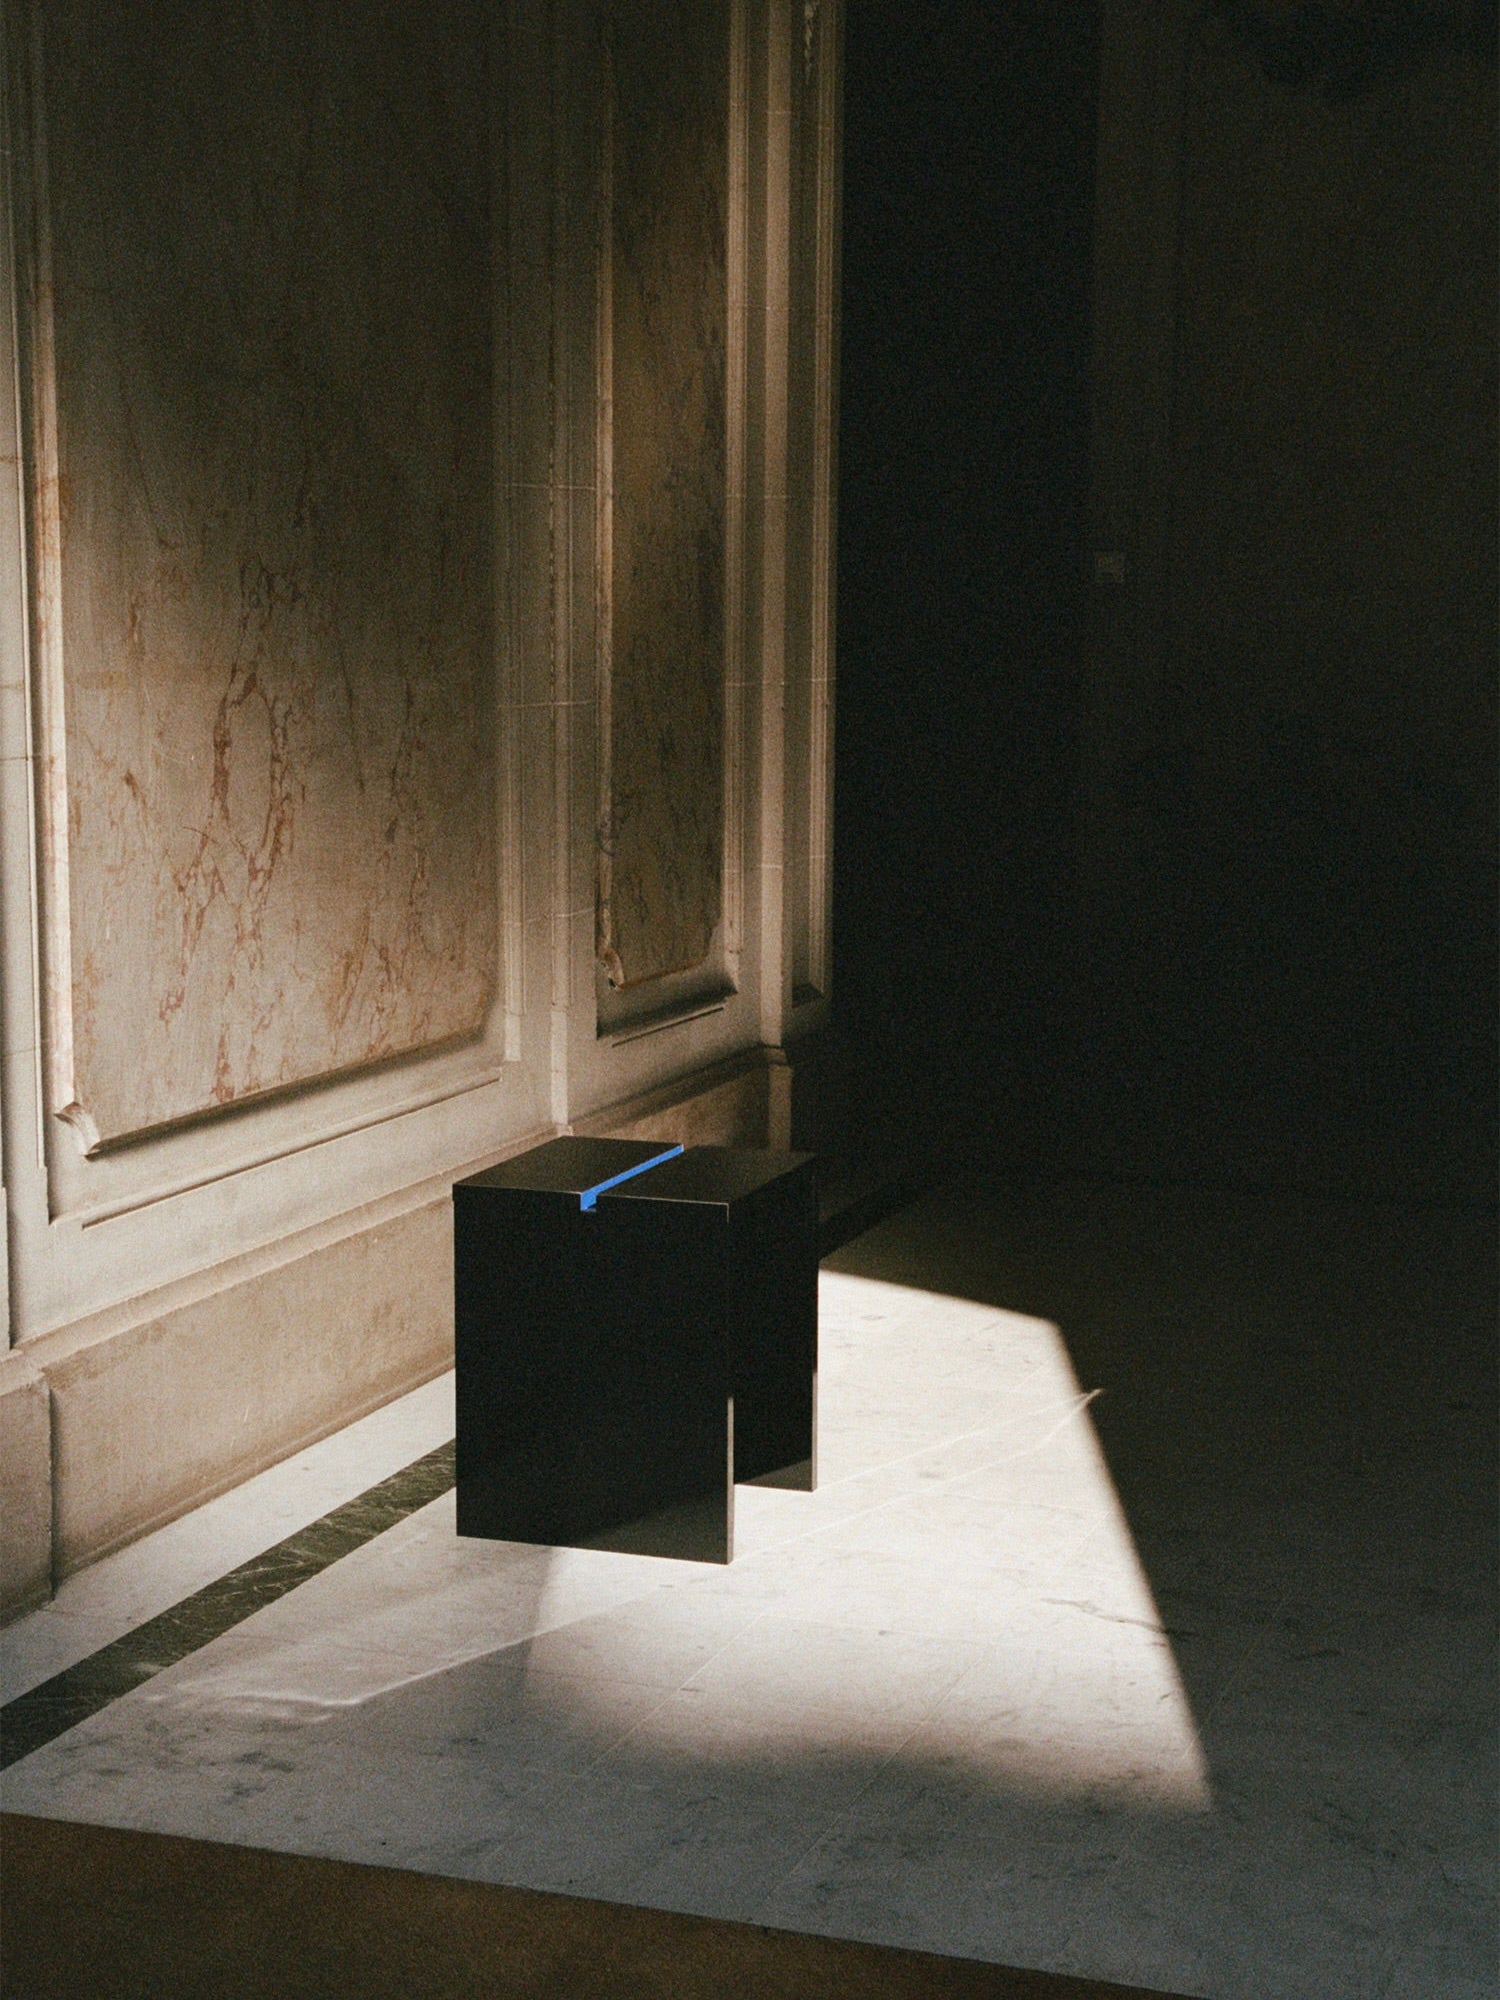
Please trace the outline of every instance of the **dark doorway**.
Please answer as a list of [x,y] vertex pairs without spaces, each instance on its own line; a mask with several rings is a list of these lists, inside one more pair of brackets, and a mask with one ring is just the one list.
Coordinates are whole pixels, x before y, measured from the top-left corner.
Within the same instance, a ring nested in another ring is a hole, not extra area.
[[1078,653],[1084,609],[1090,266],[1099,9],[954,0],[920,12],[876,0],[849,9],[846,30],[835,969],[840,1020],[880,1078],[881,1107],[917,1142],[971,1115],[977,1076],[1014,1106],[1035,1101],[1064,1057],[1055,1023],[1069,887]]
[[[1493,55],[1423,43],[1405,71],[1347,106],[1259,68],[1213,8],[1187,27],[1137,25],[1111,52],[1111,120],[1155,130],[1138,42],[1175,73],[1183,126],[1157,163],[1137,139],[1105,148],[1111,282],[1133,260],[1170,272],[1170,312],[1135,326],[1135,296],[1098,295],[1112,423],[1136,418],[1163,470],[1112,495],[1113,514],[1155,522],[1151,593],[1110,597],[1090,579],[1089,508],[1100,7],[950,0],[920,13],[871,0],[847,13],[834,937],[837,1018],[858,1054],[854,1101],[881,1147],[958,1164],[965,1149],[991,1169],[1411,1200],[1494,1202],[1495,1109]],[[1164,392],[1119,364],[1132,340],[1170,380]],[[1153,172],[1181,203],[1133,200]]]

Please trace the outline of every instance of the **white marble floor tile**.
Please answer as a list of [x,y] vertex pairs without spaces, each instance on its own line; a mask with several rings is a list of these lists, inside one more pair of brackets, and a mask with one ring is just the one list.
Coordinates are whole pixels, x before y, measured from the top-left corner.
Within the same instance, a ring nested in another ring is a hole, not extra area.
[[692,1675],[685,1688],[738,1708],[754,1705],[764,1714],[766,1729],[776,1729],[780,1717],[794,1718],[803,1709],[855,1718],[890,1715],[915,1721],[928,1712],[978,1656],[978,1647],[964,1647],[888,1627],[853,1628],[791,1619],[774,1612],[757,1619]]
[[1407,1937],[1394,1950],[1383,1983],[1371,1989],[1373,2000],[1404,2000],[1404,1996],[1422,1996],[1422,2000],[1493,2000],[1495,1986],[1494,1967],[1500,1963],[1500,1932],[1496,1926],[1493,1891],[1488,1887],[1479,1895],[1456,1896],[1447,1892],[1433,1896],[1416,1918]]
[[745,1601],[703,1593],[694,1598],[659,1590],[623,1605],[540,1632],[525,1648],[527,1674],[553,1673],[669,1691],[677,1689],[737,1643],[763,1614]]
[[1115,1979],[1179,1991],[1208,1991],[1217,2000],[1363,2000],[1380,1991],[1395,1953],[1422,1902],[1419,1871],[1346,1852],[1326,1830],[1281,1824],[1272,1838],[1246,1842],[1233,1827],[1218,1826],[1169,1868],[1151,1830],[1123,1854],[1114,1878],[1086,1900],[1059,1969],[1096,1973],[1104,1965]]
[[642,1780],[610,1765],[581,1779],[564,1802],[532,1800],[516,1813],[479,1865],[488,1879],[608,1901],[744,1918],[775,1879],[780,1854],[809,1846],[830,1818],[830,1802],[809,1784],[756,1786],[731,1773],[654,1770]]
[[1094,1828],[1079,1814],[1057,1815],[1009,1800],[987,1787],[902,1757],[874,1776],[834,1827],[790,1869],[754,1917],[770,1925],[1023,1965],[1052,1964],[1067,1942],[1076,1899],[1088,1893],[1084,1851]]
[[[537,1886],[1054,1969],[1231,2000],[1467,2000],[1494,1991],[1494,1554],[1477,1387],[1430,1349],[1463,1315],[1463,1265],[1437,1223],[1400,1230],[1366,1218],[1341,1234],[1286,1207],[1074,1188],[1027,1200],[970,1190],[894,1220],[841,1254],[822,1280],[821,1487],[813,1494],[739,1488],[735,1562],[727,1568],[457,1539],[451,1494],[421,1510],[7,1772],[7,1807]],[[9,1694],[31,1686],[451,1436],[451,1381],[426,1390],[73,1580],[53,1605],[0,1636]]]

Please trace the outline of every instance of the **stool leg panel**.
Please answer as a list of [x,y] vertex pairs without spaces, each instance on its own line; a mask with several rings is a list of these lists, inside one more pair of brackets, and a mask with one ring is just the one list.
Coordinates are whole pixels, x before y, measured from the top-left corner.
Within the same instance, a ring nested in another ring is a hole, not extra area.
[[815,1388],[817,1361],[817,1218],[815,1181],[811,1172],[790,1174],[768,1188],[736,1218],[735,1269],[730,1286],[735,1406],[735,1455],[737,1478],[769,1480],[771,1475],[787,1474],[779,1483],[806,1490],[816,1483]]
[[608,1205],[601,1196],[600,1212],[606,1233],[610,1320],[618,1339],[624,1438],[639,1513],[690,1505],[706,1520],[717,1520],[724,1550],[709,1559],[727,1560],[732,1531],[728,1419],[729,1386],[723,1335],[725,1301],[723,1247],[712,1213],[635,1201]]

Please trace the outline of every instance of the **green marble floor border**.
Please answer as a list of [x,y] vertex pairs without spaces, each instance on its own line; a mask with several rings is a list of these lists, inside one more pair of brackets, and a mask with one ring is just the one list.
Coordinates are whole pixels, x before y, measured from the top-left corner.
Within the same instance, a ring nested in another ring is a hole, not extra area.
[[112,1642],[0,1708],[0,1769],[5,1769],[210,1642],[451,1489],[455,1482],[454,1444],[451,1440]]

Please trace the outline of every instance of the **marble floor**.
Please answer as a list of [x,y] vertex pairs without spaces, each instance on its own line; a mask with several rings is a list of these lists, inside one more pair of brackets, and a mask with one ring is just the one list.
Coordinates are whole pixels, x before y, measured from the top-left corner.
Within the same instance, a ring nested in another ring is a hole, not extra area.
[[[1076,1184],[1025,1193],[982,1185],[939,1192],[829,1257],[821,1278],[820,1487],[814,1494],[740,1487],[732,1566],[458,1540],[451,1491],[364,1532],[289,1588],[161,1668],[10,1767],[3,1802],[18,1811],[397,1865],[1096,1976],[1211,2000],[1478,2000],[1495,1992],[1496,1615],[1493,1216]],[[324,1519],[452,1437],[452,1380],[438,1381],[69,1581],[53,1604],[0,1634],[7,1704]]]

